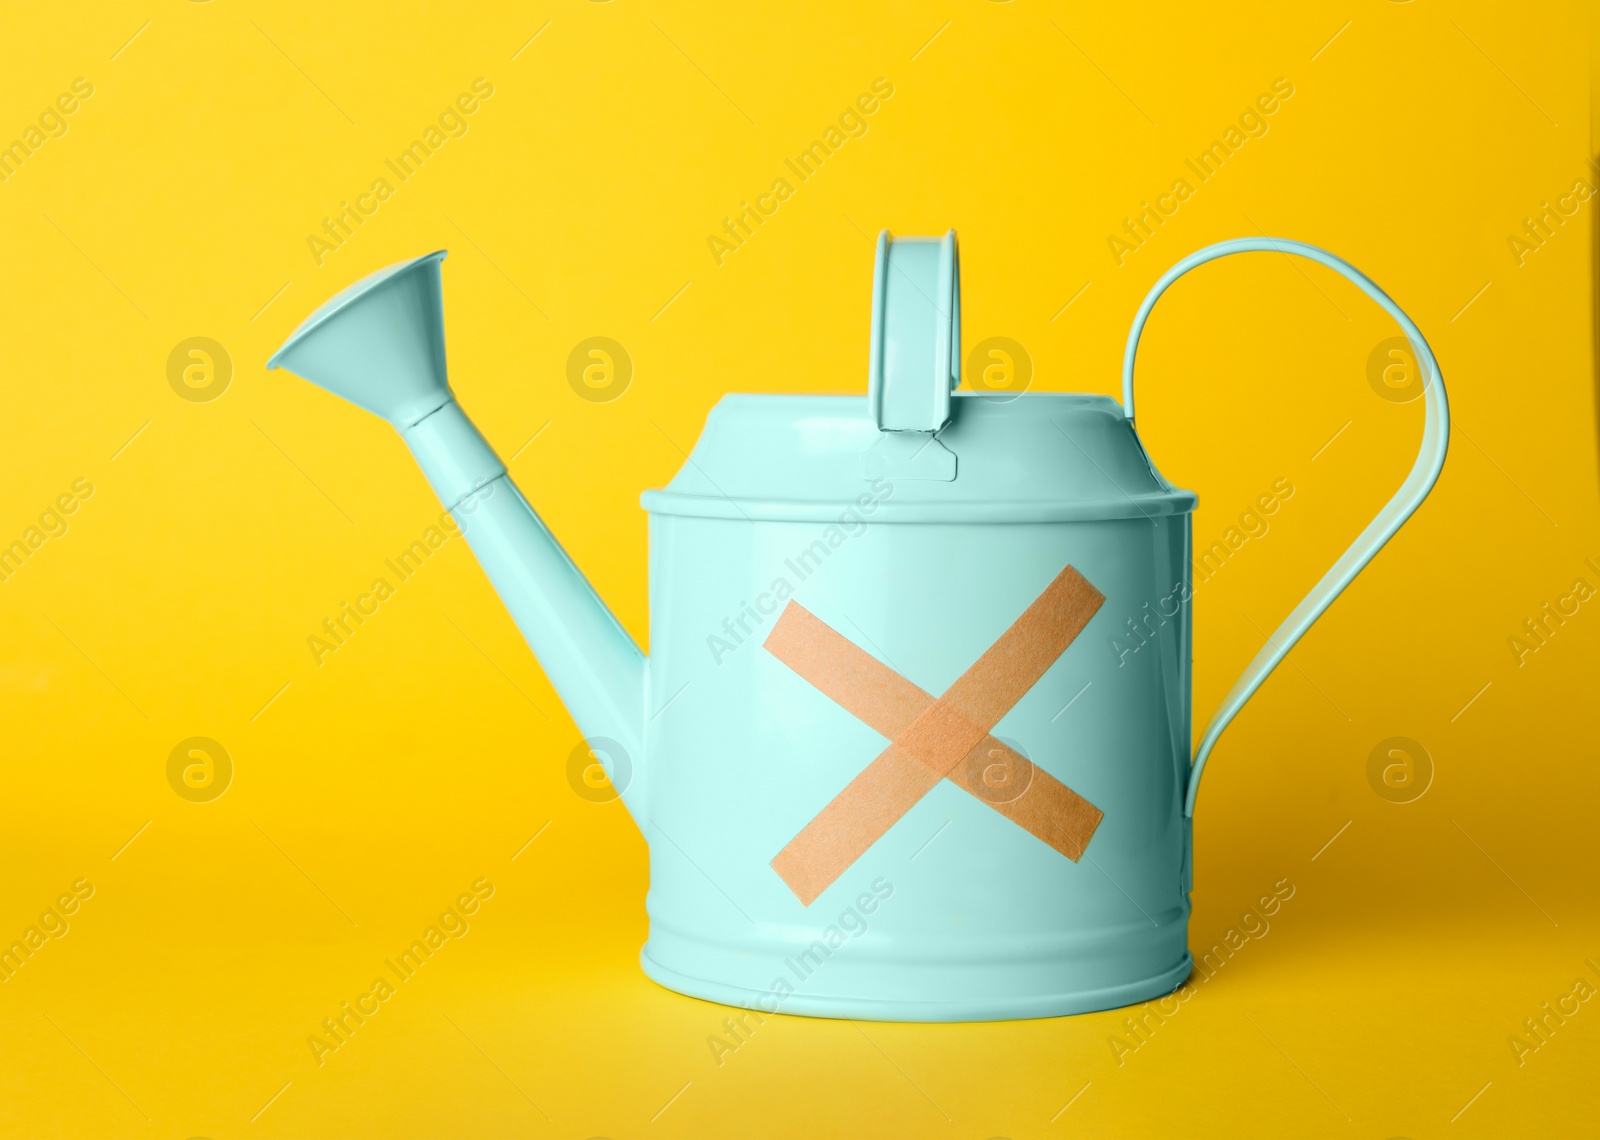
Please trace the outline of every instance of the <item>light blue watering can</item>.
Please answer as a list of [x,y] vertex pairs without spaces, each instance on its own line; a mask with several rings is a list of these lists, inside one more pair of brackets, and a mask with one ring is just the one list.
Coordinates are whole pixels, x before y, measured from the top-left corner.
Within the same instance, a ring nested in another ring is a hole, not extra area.
[[[932,1022],[1039,1017],[1103,1009],[1162,996],[1187,979],[1193,809],[1199,776],[1220,734],[1286,653],[1429,494],[1446,456],[1449,406],[1433,355],[1416,326],[1377,286],[1342,260],[1306,244],[1263,238],[1223,242],[1186,257],[1156,283],[1137,313],[1126,345],[1122,405],[1102,396],[1048,393],[1002,398],[953,390],[960,381],[959,279],[954,237],[889,239],[877,243],[868,396],[726,396],[713,410],[689,461],[665,489],[644,494],[650,517],[651,657],[647,660],[515,487],[497,455],[460,409],[446,379],[439,252],[394,266],[358,282],[315,311],[271,360],[390,421],[411,447],[650,844],[650,932],[641,963],[666,988],[763,1012]],[[1191,761],[1191,514],[1198,500],[1161,477],[1134,430],[1133,369],[1140,333],[1155,301],[1183,273],[1217,257],[1244,251],[1288,252],[1315,260],[1351,280],[1402,325],[1423,377],[1426,421],[1419,457],[1398,493],[1273,635],[1213,716]],[[1132,619],[1141,628],[1138,652],[1117,649]]]

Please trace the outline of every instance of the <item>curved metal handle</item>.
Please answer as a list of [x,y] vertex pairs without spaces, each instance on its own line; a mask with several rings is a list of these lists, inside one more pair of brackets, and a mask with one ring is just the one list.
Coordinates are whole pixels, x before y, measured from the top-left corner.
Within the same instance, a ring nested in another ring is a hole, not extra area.
[[880,431],[938,432],[951,418],[950,392],[960,381],[959,273],[954,229],[939,237],[892,238],[886,229],[878,237],[874,279],[868,389],[869,405]]
[[1192,765],[1185,803],[1185,817],[1193,815],[1199,780],[1208,757],[1225,728],[1295,644],[1422,503],[1438,479],[1447,451],[1449,431],[1448,400],[1435,358],[1418,328],[1390,297],[1356,268],[1320,248],[1294,241],[1263,237],[1228,240],[1206,247],[1181,260],[1163,275],[1145,298],[1132,324],[1125,351],[1123,370],[1123,405],[1130,423],[1134,417],[1133,375],[1137,348],[1146,320],[1156,301],[1175,280],[1203,263],[1238,252],[1265,251],[1297,254],[1324,265],[1350,280],[1400,324],[1421,367],[1424,390],[1425,424],[1417,461],[1395,495],[1274,633],[1228,693],[1206,728]]

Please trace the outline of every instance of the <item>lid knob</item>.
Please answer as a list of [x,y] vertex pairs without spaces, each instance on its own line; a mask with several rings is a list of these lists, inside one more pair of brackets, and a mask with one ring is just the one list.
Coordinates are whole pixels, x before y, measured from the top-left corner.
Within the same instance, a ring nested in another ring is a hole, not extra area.
[[886,229],[878,237],[874,277],[868,395],[872,413],[881,432],[937,432],[951,417],[950,392],[960,383],[959,273],[954,229],[939,237],[893,238]]

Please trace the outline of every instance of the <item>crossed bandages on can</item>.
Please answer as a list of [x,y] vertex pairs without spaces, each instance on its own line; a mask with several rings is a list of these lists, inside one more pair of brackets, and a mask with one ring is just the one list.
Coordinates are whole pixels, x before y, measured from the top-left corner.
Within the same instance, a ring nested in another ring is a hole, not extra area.
[[797,603],[790,601],[763,646],[830,699],[890,740],[890,744],[792,839],[770,865],[807,907],[939,782],[946,777],[1075,862],[1081,856],[1104,814],[1094,805],[994,737],[989,732],[1065,651],[1106,599],[1069,564],[1007,630],[937,699],[845,638]]

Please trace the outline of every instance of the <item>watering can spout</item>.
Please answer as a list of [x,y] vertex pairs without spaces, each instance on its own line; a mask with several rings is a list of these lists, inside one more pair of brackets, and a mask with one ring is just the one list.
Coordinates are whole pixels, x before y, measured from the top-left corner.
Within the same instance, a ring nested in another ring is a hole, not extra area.
[[444,348],[440,251],[384,269],[347,288],[315,311],[268,361],[268,368],[284,368],[387,420],[402,434],[443,504],[451,514],[603,767],[611,775],[636,821],[642,819],[646,661],[640,651],[508,477],[506,467],[457,404],[448,383]]

